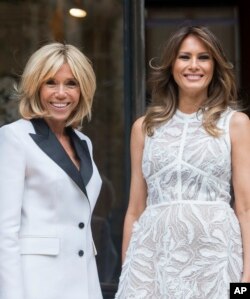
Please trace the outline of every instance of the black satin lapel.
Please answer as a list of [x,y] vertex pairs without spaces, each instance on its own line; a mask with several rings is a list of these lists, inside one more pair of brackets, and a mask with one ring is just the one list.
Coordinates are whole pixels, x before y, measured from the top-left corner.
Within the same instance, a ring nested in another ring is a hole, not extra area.
[[31,121],[37,134],[30,133],[30,135],[34,141],[42,150],[44,152],[59,166],[63,169],[85,194],[87,196],[86,188],[85,187],[84,182],[79,172],[73,163],[70,159],[60,143],[57,139],[53,132],[51,131],[46,123],[43,119],[32,119]]
[[80,169],[81,175],[83,179],[85,186],[86,187],[88,183],[92,176],[93,172],[93,168],[92,161],[89,150],[87,144],[87,142],[85,140],[81,140],[73,130],[72,128],[69,133],[73,142],[75,149],[80,160]]

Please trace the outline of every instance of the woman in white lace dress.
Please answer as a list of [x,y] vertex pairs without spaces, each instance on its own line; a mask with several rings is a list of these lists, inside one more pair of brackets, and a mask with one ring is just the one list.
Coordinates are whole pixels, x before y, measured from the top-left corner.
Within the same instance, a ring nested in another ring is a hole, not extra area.
[[[130,198],[124,225],[123,250],[123,266],[116,298],[121,299],[224,299],[229,298],[230,282],[250,282],[250,121],[246,114],[236,111],[237,93],[232,68],[215,36],[205,27],[192,26],[181,28],[170,38],[159,65],[152,66],[152,102],[144,117],[139,118],[133,125],[131,136],[131,158],[132,168]],[[231,189],[231,182],[234,190],[235,201],[232,209]]]

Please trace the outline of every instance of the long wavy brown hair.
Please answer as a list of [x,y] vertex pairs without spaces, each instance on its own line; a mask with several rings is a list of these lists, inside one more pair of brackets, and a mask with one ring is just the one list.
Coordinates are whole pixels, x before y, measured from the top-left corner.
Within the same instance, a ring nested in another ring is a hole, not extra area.
[[181,28],[171,36],[166,45],[158,65],[154,65],[154,58],[150,62],[150,66],[152,70],[151,76],[149,82],[151,89],[151,103],[147,109],[143,124],[144,130],[148,136],[153,136],[154,128],[170,119],[174,114],[178,106],[178,86],[174,80],[172,73],[172,67],[176,59],[180,47],[183,41],[187,36],[192,35],[196,37],[204,43],[212,57],[214,61],[214,70],[213,77],[208,88],[208,94],[206,99],[199,108],[203,114],[203,128],[211,135],[217,137],[222,133],[216,126],[218,120],[223,112],[229,107],[237,110],[237,92],[236,83],[233,71],[233,66],[228,60],[218,39],[207,27],[201,26],[187,26]]

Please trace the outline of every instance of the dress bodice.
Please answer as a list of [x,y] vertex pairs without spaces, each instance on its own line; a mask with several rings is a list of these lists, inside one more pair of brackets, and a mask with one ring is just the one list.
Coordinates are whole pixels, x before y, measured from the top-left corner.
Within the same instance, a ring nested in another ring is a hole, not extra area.
[[187,200],[216,201],[220,200],[229,203],[231,199],[230,191],[231,173],[231,145],[229,133],[229,122],[234,110],[228,109],[222,115],[216,126],[222,130],[222,134],[217,138],[210,135],[206,132],[202,125],[202,113],[185,114],[178,110],[170,120],[156,128],[152,137],[146,136],[143,155],[142,168],[143,174],[147,182],[148,192],[147,205],[172,201]]

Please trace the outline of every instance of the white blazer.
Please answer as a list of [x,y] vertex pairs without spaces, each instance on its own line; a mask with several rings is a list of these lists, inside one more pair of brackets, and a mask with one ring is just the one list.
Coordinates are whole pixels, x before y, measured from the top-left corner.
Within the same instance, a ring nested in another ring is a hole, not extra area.
[[95,250],[91,230],[91,215],[101,188],[101,179],[92,157],[92,146],[89,138],[77,130],[69,129],[68,131],[80,161],[80,172],[74,165],[44,120],[40,119],[29,121],[22,119],[0,128],[0,299],[102,299],[95,259]]

